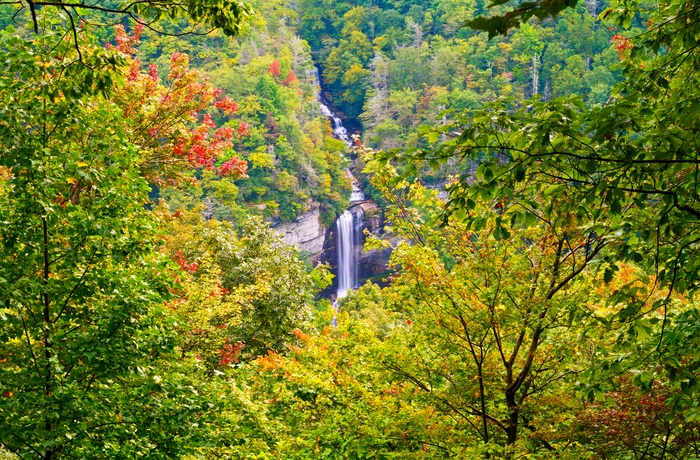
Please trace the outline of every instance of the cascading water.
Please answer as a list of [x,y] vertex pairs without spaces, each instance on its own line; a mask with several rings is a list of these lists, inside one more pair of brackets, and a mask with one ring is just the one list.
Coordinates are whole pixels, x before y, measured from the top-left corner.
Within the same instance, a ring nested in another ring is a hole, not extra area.
[[352,190],[350,200],[351,203],[365,200],[365,196],[363,191],[356,185],[352,183]]
[[361,208],[354,214],[347,210],[336,220],[337,234],[338,269],[337,278],[338,282],[337,293],[337,299],[347,296],[349,290],[354,289],[358,283],[359,267],[356,249],[362,245],[363,213]]
[[[336,298],[339,299],[347,296],[349,290],[355,288],[358,282],[359,269],[357,248],[361,248],[362,244],[363,219],[364,214],[361,208],[357,208],[353,214],[348,209],[336,220],[337,238],[337,253],[338,259],[337,280],[338,284]],[[335,115],[326,105],[319,101],[321,114],[332,121],[334,137],[342,141],[351,148],[352,141],[340,118]],[[356,180],[348,169],[347,174],[353,182],[350,203],[356,203],[365,200],[364,192],[355,184]],[[320,87],[320,82],[318,78],[318,71],[314,70],[307,72],[309,78],[313,78],[316,84]]]
[[342,120],[333,113],[325,104],[321,103],[320,106],[321,114],[331,119],[333,124],[333,132],[335,137],[350,146],[352,145],[352,141],[348,135],[347,130],[342,124]]
[[337,279],[338,281],[337,294],[338,299],[345,297],[350,289],[355,288],[356,278],[356,266],[354,244],[354,234],[353,215],[347,210],[336,220],[337,232],[338,270]]

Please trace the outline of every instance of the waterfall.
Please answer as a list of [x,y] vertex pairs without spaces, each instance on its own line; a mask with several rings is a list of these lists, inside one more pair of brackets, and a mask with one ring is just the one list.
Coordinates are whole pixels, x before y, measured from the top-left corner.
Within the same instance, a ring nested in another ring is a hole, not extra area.
[[338,117],[324,104],[320,102],[320,110],[322,115],[327,117],[331,119],[333,126],[333,132],[335,137],[343,142],[350,147],[352,146],[352,142],[347,132],[347,129],[342,125],[342,120]]
[[354,235],[353,215],[347,210],[336,220],[337,230],[338,271],[337,278],[338,282],[337,293],[337,299],[347,296],[348,291],[353,288],[356,281],[355,276],[355,271]]
[[[363,239],[364,217],[364,213],[361,207],[354,215],[353,223],[353,240],[354,248],[359,248],[360,254],[363,249]],[[359,284],[359,268],[360,266],[359,261],[358,252],[354,252],[356,259],[354,265],[354,283],[353,288]]]
[[[342,120],[333,113],[326,105],[321,102],[319,93],[320,110],[322,115],[331,119],[333,126],[334,135],[337,139],[341,140],[351,147],[352,146],[352,142],[347,132],[347,129],[342,125]],[[307,78],[320,88],[320,81],[317,68],[312,70],[306,70]]]
[[[357,207],[353,214],[348,209],[336,220],[337,236],[337,274],[337,291],[336,298],[339,299],[347,296],[348,292],[357,286],[359,277],[359,264],[358,255],[361,251],[364,214],[361,208]],[[321,114],[331,120],[334,137],[344,142],[347,146],[352,148],[352,141],[340,118],[335,115],[322,101],[319,95],[319,107]],[[349,203],[356,203],[365,200],[364,192],[357,186],[357,181],[348,168],[347,173],[352,182],[352,190]],[[307,77],[320,87],[320,82],[318,78],[318,72],[315,68],[313,71],[307,71]]]
[[365,200],[365,196],[363,191],[354,183],[352,185],[352,190],[350,198],[350,203],[352,203]]
[[307,69],[306,72],[307,79],[311,80],[313,84],[314,84],[320,88],[321,84],[320,85],[320,80],[318,72],[318,69],[314,68],[312,69]]
[[347,210],[336,220],[337,233],[338,270],[337,277],[338,284],[337,289],[337,300],[347,296],[348,291],[356,287],[358,281],[359,269],[357,258],[357,248],[362,245],[363,216],[362,210],[354,215]]

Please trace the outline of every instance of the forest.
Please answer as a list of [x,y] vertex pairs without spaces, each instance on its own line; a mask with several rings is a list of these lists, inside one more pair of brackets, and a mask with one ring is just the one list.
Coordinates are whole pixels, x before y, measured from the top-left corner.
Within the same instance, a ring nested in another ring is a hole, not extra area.
[[119,459],[476,459],[589,460],[700,459],[700,192],[700,4],[691,1],[607,0],[220,0],[66,1],[0,0],[0,382],[0,460]]

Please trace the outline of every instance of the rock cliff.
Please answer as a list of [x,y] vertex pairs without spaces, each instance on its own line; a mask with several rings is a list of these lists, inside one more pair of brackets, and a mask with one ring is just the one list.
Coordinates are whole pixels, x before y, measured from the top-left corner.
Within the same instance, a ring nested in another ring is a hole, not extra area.
[[275,226],[272,228],[282,236],[285,243],[289,245],[295,245],[303,251],[309,253],[313,263],[315,263],[320,260],[323,254],[327,229],[321,225],[319,208],[316,208],[299,216],[292,222]]
[[[358,263],[358,281],[360,285],[370,278],[375,278],[388,272],[388,261],[391,254],[391,249],[379,250],[364,250],[363,247],[365,239],[364,235],[356,249],[356,255]],[[361,202],[353,203],[347,210],[354,215],[363,213],[363,230],[379,236],[383,233],[383,213],[377,204],[369,199]],[[333,273],[337,273],[338,256],[337,245],[337,232],[336,225],[331,225],[327,232],[323,254],[320,260],[329,264]],[[335,278],[333,284],[321,293],[321,297],[334,298],[337,287]]]

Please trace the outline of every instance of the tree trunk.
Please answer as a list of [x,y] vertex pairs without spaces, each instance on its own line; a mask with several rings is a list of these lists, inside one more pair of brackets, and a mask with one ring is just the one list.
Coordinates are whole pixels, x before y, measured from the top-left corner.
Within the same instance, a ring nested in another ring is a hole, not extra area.
[[510,445],[514,444],[516,442],[518,433],[518,427],[519,409],[518,405],[516,401],[515,392],[506,391],[506,401],[508,408],[509,414],[508,418],[507,431],[507,444]]

